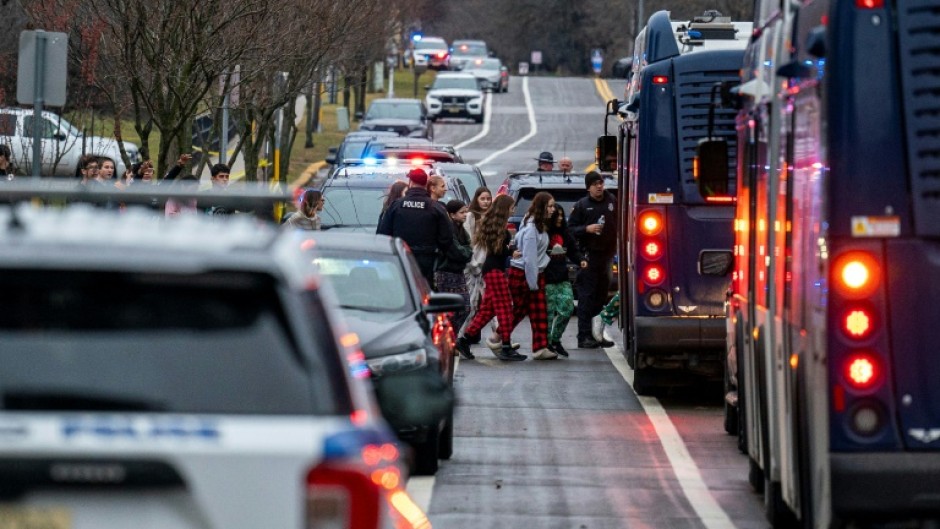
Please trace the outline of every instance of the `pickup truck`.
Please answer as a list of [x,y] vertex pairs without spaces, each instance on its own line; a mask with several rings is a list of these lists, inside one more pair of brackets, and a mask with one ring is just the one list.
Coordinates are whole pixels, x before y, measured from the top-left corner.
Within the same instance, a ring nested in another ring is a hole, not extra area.
[[[65,119],[55,113],[44,111],[41,120],[41,176],[76,177],[80,157],[84,154],[89,154],[114,161],[115,167],[115,178],[119,178],[124,174],[126,167],[116,140],[97,136],[85,136],[80,130]],[[8,144],[12,152],[12,161],[21,173],[32,174],[33,138],[34,111],[30,109],[0,108],[0,143]],[[122,142],[130,163],[140,162],[139,146],[129,142]]]

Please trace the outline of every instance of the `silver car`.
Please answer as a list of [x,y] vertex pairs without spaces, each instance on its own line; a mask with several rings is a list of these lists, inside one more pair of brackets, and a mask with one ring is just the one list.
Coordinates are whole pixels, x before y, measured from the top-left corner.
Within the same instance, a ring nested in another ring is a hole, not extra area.
[[427,519],[402,489],[407,472],[394,437],[381,418],[371,394],[367,367],[355,336],[346,332],[332,293],[304,263],[295,234],[242,217],[219,218],[195,214],[169,218],[131,209],[121,214],[76,204],[58,212],[17,206],[15,223],[9,206],[0,210],[0,392],[0,526],[82,529],[128,528],[194,529],[244,527],[426,527]]

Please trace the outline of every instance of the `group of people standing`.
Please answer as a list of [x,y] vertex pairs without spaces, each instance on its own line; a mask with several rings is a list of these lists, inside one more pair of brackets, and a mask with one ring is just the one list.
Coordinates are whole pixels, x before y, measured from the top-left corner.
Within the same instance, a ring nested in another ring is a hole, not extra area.
[[[568,276],[568,260],[580,266],[576,284],[578,295],[578,348],[592,348],[613,346],[601,335],[598,340],[592,331],[592,321],[606,304],[612,262],[616,248],[616,198],[605,190],[603,177],[597,171],[585,175],[586,196],[574,205],[569,220],[549,192],[539,192],[534,197],[517,229],[508,224],[517,204],[508,194],[495,196],[485,187],[477,188],[470,205],[454,199],[442,205],[432,193],[427,172],[414,168],[408,175],[409,182],[400,197],[401,190],[390,189],[390,203],[380,218],[377,233],[401,238],[408,243],[423,275],[434,290],[461,294],[465,300],[465,310],[452,319],[453,328],[459,329],[456,347],[462,358],[474,359],[470,344],[480,343],[483,329],[495,319],[494,334],[484,341],[499,360],[519,361],[527,359],[511,339],[512,330],[528,316],[532,331],[532,357],[537,360],[547,360],[570,355],[560,341],[574,310],[574,295]],[[544,152],[539,159],[541,170],[545,153],[550,171],[553,159]]]

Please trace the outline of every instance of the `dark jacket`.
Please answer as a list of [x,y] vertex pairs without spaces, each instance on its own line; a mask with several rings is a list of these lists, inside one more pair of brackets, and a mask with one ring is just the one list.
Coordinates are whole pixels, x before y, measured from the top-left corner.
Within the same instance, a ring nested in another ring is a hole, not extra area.
[[485,274],[492,270],[496,270],[505,271],[508,265],[508,261],[512,254],[510,247],[512,239],[507,229],[504,235],[503,245],[501,247],[501,251],[497,253],[492,253],[488,252],[482,266],[481,274]]
[[[589,254],[598,254],[610,257],[616,253],[617,239],[617,209],[616,196],[606,191],[602,200],[594,200],[588,195],[576,202],[568,219],[570,232],[577,241],[582,252]],[[605,227],[600,235],[586,232],[587,225],[596,224],[603,215]]]
[[[583,260],[582,255],[577,246],[577,243],[566,226],[560,229],[548,229],[549,245],[548,252],[550,257],[550,261],[544,272],[544,275],[546,284],[555,284],[569,281],[568,268],[568,261],[578,264]],[[560,254],[552,253],[556,243],[566,251]]]
[[426,189],[417,187],[408,188],[405,196],[392,203],[384,215],[377,229],[377,234],[402,238],[410,247],[415,256],[446,255],[453,244],[454,236],[452,222],[445,208],[438,202],[432,199]]
[[473,252],[469,235],[462,225],[453,222],[454,234],[454,244],[448,252],[439,256],[435,268],[436,271],[448,272],[462,275],[467,264],[470,262]]

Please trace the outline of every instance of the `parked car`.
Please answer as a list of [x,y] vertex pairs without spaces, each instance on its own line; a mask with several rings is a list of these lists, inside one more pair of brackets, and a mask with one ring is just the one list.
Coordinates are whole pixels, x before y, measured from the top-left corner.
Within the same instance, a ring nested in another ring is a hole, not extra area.
[[489,52],[486,43],[481,40],[455,40],[452,45],[451,50],[450,66],[452,70],[460,70],[464,69],[468,61],[479,58],[485,58],[489,56]]
[[[44,111],[39,122],[40,131],[41,175],[47,176],[76,177],[80,159],[85,153],[114,161],[116,179],[124,174],[126,168],[117,140],[95,136],[87,136],[63,117],[48,111]],[[0,112],[0,143],[4,143],[11,147],[13,164],[24,174],[32,174],[34,126],[34,111],[30,109],[2,108]],[[139,147],[130,142],[122,142],[126,154],[131,164],[140,162]]]
[[477,58],[467,62],[462,71],[471,74],[476,78],[481,89],[496,92],[507,92],[509,83],[508,69],[504,67],[498,58]]
[[[396,180],[407,180],[407,174],[414,166],[410,164],[390,165],[348,165],[327,179],[321,188],[325,202],[321,217],[321,230],[327,231],[375,233],[388,188]],[[466,189],[457,178],[445,176],[447,191],[441,202],[458,199],[468,203],[469,199]],[[432,171],[431,165],[424,165],[425,170]]]
[[462,117],[472,119],[478,123],[482,123],[484,119],[484,95],[473,75],[466,73],[441,73],[436,76],[433,84],[428,87],[428,92],[425,100],[430,119]]
[[433,139],[433,126],[424,102],[418,99],[387,98],[373,100],[360,125],[360,131],[390,131],[405,137]]
[[[0,205],[0,368],[0,497],[4,527],[72,527],[78,529],[152,526],[180,528],[281,527],[348,527],[351,516],[362,520],[362,527],[426,527],[427,520],[415,521],[415,506],[402,488],[409,471],[374,399],[363,354],[347,329],[332,290],[309,265],[309,258],[289,233],[244,217],[178,216],[170,219],[131,205],[124,213],[78,205],[43,210],[28,206],[12,208]],[[11,194],[20,182],[13,181],[4,191]],[[100,193],[88,190],[82,197],[89,200]],[[102,237],[119,227],[120,237]],[[440,421],[440,415],[427,417],[429,425]]]
[[325,159],[326,163],[334,167],[342,165],[348,160],[352,160],[361,159],[364,151],[369,141],[378,139],[383,137],[387,138],[392,137],[397,138],[398,134],[393,131],[360,131],[350,131],[338,147],[329,147],[329,153]]
[[436,163],[433,168],[440,174],[453,177],[459,179],[466,189],[468,195],[472,198],[479,187],[487,187],[481,171],[478,166],[464,163]]
[[447,70],[449,67],[450,54],[447,42],[443,38],[430,36],[426,36],[418,40],[413,41],[412,57],[414,66],[425,66],[431,69],[438,70]]
[[410,251],[402,240],[381,235],[317,232],[306,236],[314,241],[313,262],[321,276],[331,283],[339,298],[349,328],[358,335],[383,414],[402,440],[412,445],[414,452],[414,471],[418,474],[435,474],[439,459],[449,459],[453,451],[453,409],[449,409],[446,417],[435,425],[422,424],[410,416],[412,408],[421,404],[423,388],[416,384],[402,384],[399,379],[411,380],[417,373],[425,372],[424,382],[449,395],[453,395],[454,353],[455,334],[445,313],[463,309],[464,301],[459,295],[431,292]]

